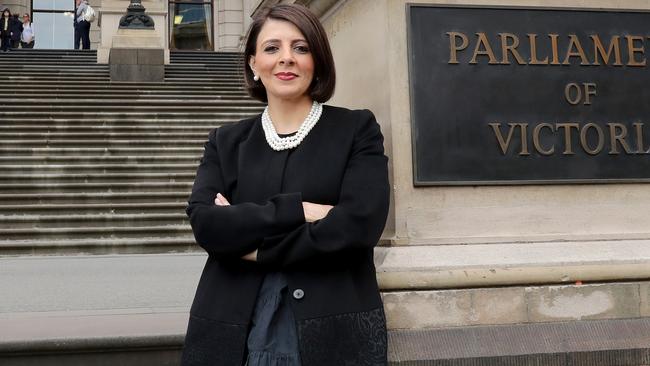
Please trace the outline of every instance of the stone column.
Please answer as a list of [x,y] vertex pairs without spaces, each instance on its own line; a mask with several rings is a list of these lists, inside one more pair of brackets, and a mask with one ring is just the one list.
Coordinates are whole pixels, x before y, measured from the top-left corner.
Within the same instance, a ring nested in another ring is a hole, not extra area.
[[160,82],[164,81],[164,48],[156,34],[153,19],[147,14],[140,0],[131,0],[126,13],[120,19],[117,34],[113,36],[111,48],[109,54],[110,73],[112,81],[155,81]]
[[217,15],[216,20],[217,26],[216,37],[216,51],[232,51],[236,52],[240,51],[240,42],[245,31],[244,26],[243,0],[221,0],[214,3],[217,8]]
[[10,8],[9,9],[12,14],[17,14],[21,15],[29,11],[29,7],[30,1],[28,0],[6,0],[1,3],[0,7],[0,11],[6,8]]
[[130,2],[129,0],[103,0],[101,8],[99,12],[99,25],[101,32],[101,42],[98,48],[97,55],[98,63],[109,63],[109,57],[110,49],[115,47],[122,48],[126,47],[131,48],[135,47],[142,48],[158,48],[163,50],[164,63],[168,65],[169,61],[168,13],[167,0],[143,0],[142,4],[146,9],[146,14],[150,16],[155,23],[154,30],[119,30],[119,23],[121,18],[126,14],[126,10]]

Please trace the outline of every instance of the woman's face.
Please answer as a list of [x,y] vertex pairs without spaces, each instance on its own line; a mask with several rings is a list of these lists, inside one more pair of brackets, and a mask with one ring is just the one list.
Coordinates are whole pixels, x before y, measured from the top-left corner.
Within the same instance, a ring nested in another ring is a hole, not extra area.
[[3,16],[5,17],[9,17],[10,15],[8,11],[4,11],[6,12],[3,12]]
[[268,19],[262,27],[258,35],[255,55],[249,60],[249,64],[254,73],[259,76],[266,90],[268,99],[298,99],[307,95],[313,78],[314,70],[314,61],[306,39],[298,28],[290,22]]

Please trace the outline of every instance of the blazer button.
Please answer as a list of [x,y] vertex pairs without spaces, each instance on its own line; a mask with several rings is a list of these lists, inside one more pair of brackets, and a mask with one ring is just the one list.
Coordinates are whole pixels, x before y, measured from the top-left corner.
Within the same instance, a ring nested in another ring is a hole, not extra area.
[[297,289],[293,291],[293,297],[298,300],[302,299],[304,296],[304,291],[301,289]]

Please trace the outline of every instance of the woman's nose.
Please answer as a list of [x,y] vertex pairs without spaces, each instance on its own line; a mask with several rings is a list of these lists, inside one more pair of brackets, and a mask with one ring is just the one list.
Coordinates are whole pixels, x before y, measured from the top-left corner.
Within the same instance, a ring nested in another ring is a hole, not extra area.
[[289,49],[285,49],[281,51],[280,58],[280,64],[285,65],[287,64],[292,66],[295,61],[293,57],[293,55],[290,48]]

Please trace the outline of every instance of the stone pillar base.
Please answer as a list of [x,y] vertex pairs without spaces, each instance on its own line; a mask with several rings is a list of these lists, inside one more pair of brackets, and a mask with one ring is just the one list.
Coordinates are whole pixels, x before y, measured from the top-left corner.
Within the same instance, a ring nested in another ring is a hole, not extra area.
[[111,48],[109,58],[110,71],[111,81],[136,81],[159,82],[164,81],[165,70],[164,67],[164,49],[158,49],[119,48]]
[[113,37],[112,44],[109,53],[110,77],[112,81],[136,81],[159,82],[164,81],[165,50],[160,44],[160,40],[153,29],[119,29]]

